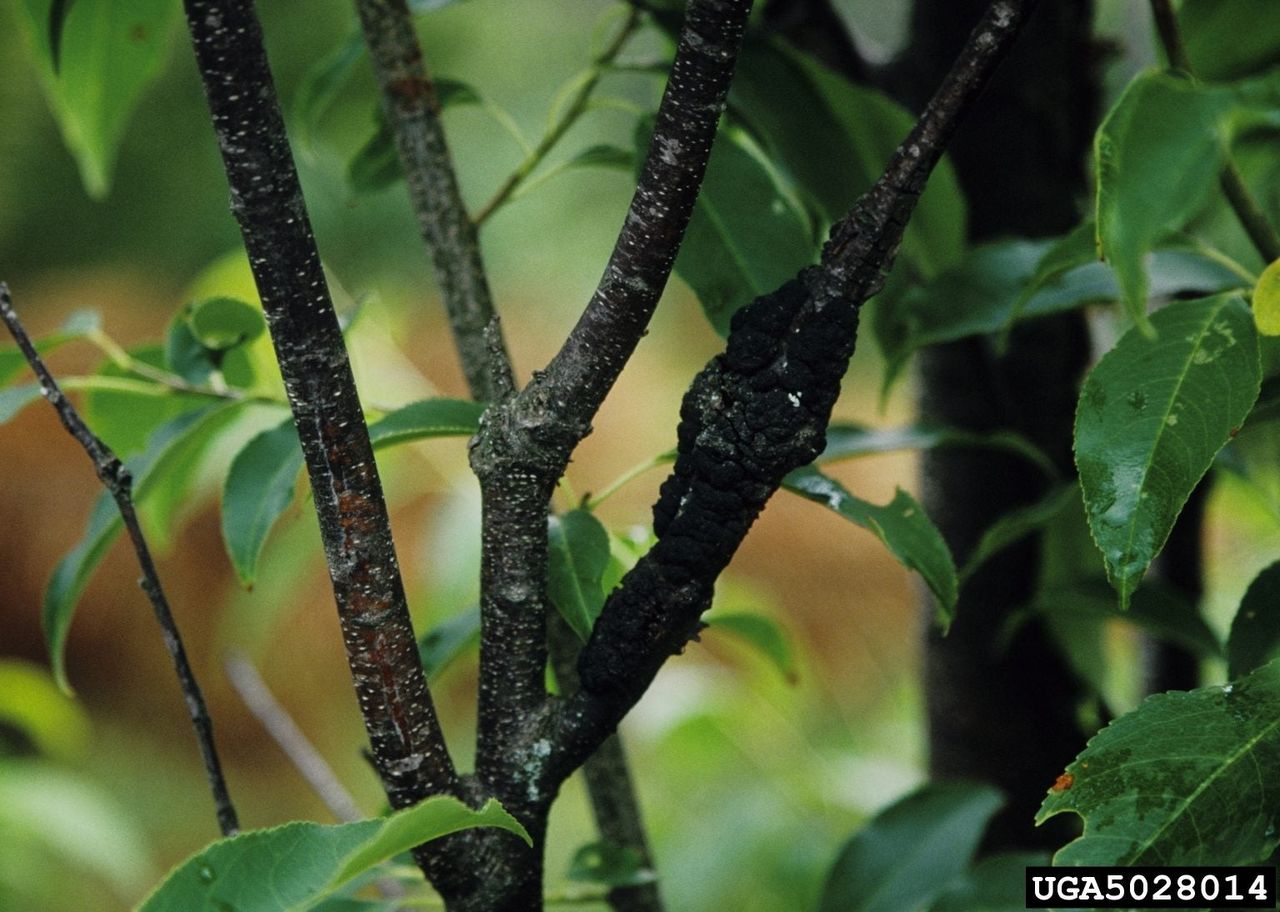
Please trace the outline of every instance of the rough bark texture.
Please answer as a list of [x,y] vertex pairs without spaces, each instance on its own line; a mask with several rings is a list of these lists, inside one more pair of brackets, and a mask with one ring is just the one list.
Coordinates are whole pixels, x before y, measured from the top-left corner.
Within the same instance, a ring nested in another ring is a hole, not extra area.
[[405,0],[359,0],[356,4],[383,96],[383,109],[392,131],[422,235],[431,254],[455,342],[472,397],[480,401],[494,401],[499,389],[512,383],[511,365],[501,339],[486,339],[486,329],[496,321],[475,228],[464,206],[440,118],[440,109],[433,84],[427,75],[420,47]]
[[878,181],[833,229],[820,261],[775,292],[757,299],[734,316],[726,351],[712,360],[690,387],[682,407],[677,461],[654,510],[657,541],[609,598],[578,664],[583,690],[568,702],[561,720],[567,763],[575,763],[612,729],[643,692],[662,663],[697,632],[715,580],[786,473],[811,461],[824,446],[825,428],[854,344],[860,305],[880,289],[922,188],[956,127],[1011,44],[1023,20],[1023,4],[997,1],[988,9],[923,114]]
[[[625,749],[619,733],[607,737],[584,763],[582,769],[599,834],[603,841],[635,852],[642,868],[656,872],[643,823],[640,807],[632,782]],[[576,669],[581,642],[567,622],[555,611],[548,618],[550,656],[560,693],[574,693],[581,687]],[[616,912],[662,912],[663,907],[656,878],[653,882],[611,888],[608,894],[609,905]]]
[[[966,777],[995,782],[1010,799],[988,832],[987,848],[1058,847],[1065,837],[1056,820],[1036,830],[1030,821],[1053,777],[1084,745],[1075,711],[1084,694],[1042,627],[1029,624],[1006,652],[997,652],[998,635],[1010,611],[1025,603],[1034,591],[1038,569],[1039,539],[1032,538],[992,559],[964,588],[949,637],[930,631],[925,652],[931,772],[938,777]],[[970,235],[975,242],[1010,235],[1037,236],[1064,232],[1076,222],[1085,188],[1084,171],[1097,112],[1090,0],[1041,4],[1018,48],[956,137],[950,153],[970,205]],[[1009,356],[999,359],[985,339],[932,347],[921,357],[921,418],[968,430],[1014,429],[1030,437],[1068,471],[1077,382],[1087,359],[1087,338],[1081,316],[1069,315],[1024,325],[1014,333]],[[984,529],[1011,508],[1043,495],[1045,478],[1016,460],[992,452],[948,449],[931,451],[924,458],[925,505],[962,563]],[[916,0],[909,44],[885,80],[907,105],[918,105],[938,66],[958,46],[961,23],[983,5],[975,0]]]
[[488,410],[472,449],[472,464],[482,488],[482,611],[477,778],[480,791],[498,798],[535,836],[535,850],[482,832],[471,837],[497,873],[475,894],[457,899],[459,909],[534,908],[541,896],[541,836],[550,802],[570,769],[550,771],[550,704],[545,693],[547,524],[548,500],[577,443],[589,433],[591,419],[642,335],[670,273],[703,176],[750,9],[750,0],[690,0],[648,155],[622,229],[600,285],[558,356],[518,395],[506,397]]
[[252,3],[247,0],[186,0],[187,17],[231,191],[231,207],[240,227],[263,305],[306,460],[348,658],[376,766],[393,807],[404,807],[432,794],[458,793],[457,777],[447,751],[418,656],[373,453],[342,338],[308,220]]

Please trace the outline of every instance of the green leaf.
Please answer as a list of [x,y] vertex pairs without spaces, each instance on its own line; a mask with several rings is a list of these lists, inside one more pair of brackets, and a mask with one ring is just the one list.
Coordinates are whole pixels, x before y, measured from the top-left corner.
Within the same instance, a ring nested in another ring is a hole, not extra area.
[[1239,294],[1173,302],[1152,317],[1159,338],[1148,339],[1135,329],[1128,332],[1088,375],[1080,397],[1075,426],[1075,453],[1091,532],[1104,557],[1107,573],[1124,606],[1164,543],[1182,506],[1234,429],[1242,425],[1258,394],[1261,379],[1258,343],[1251,314]]
[[656,873],[644,865],[640,851],[630,846],[621,846],[605,841],[597,841],[582,846],[575,852],[566,875],[569,880],[598,884],[610,887],[621,887],[636,886],[656,881]]
[[1157,694],[1098,733],[1066,771],[1072,778],[1070,788],[1048,793],[1035,820],[1039,823],[1068,810],[1084,818],[1084,835],[1056,852],[1055,865],[1242,865],[1262,862],[1280,843],[1275,822],[1280,802],[1280,662],[1274,662],[1231,684]]
[[304,459],[291,416],[274,428],[260,433],[248,442],[233,460],[224,485],[221,511],[223,539],[240,581],[247,588],[251,588],[255,579],[258,560],[270,530],[292,501]]
[[[1003,333],[1017,320],[1030,320],[1092,304],[1118,300],[1121,292],[1111,269],[1091,259],[1079,265],[1062,246],[1079,242],[1078,233],[1056,242],[1019,240],[997,242],[973,248],[962,263],[926,285],[912,287],[898,302],[879,302],[872,312],[872,328],[886,359],[886,388],[892,384],[914,352],[922,347],[974,336]],[[1217,261],[1185,243],[1169,242],[1150,256],[1151,296],[1171,296],[1193,291],[1204,294],[1247,285],[1241,277]]]
[[91,873],[104,881],[121,900],[134,897],[154,878],[148,847],[131,810],[121,807],[110,795],[86,779],[67,773],[48,763],[0,758],[0,825],[6,852],[31,840],[57,856],[57,865],[46,863],[45,877],[55,868],[62,877]]
[[988,821],[1004,802],[998,791],[984,784],[957,782],[941,782],[927,785],[885,809],[844,845],[829,874],[817,912],[896,912],[924,908],[942,895],[950,882],[968,868]]
[[[55,680],[63,691],[72,693],[65,666],[65,641],[76,606],[89,580],[122,527],[114,500],[105,492],[96,500],[85,531],[77,544],[57,564],[45,590],[42,613],[45,636]],[[237,402],[219,406],[212,406],[176,417],[153,434],[144,453],[125,463],[134,478],[134,500],[141,510],[150,490],[163,484],[176,464],[181,464],[191,442],[198,441],[209,428],[225,420],[237,407]],[[185,479],[178,477],[174,483],[180,483]]]
[[480,418],[486,408],[486,404],[462,400],[438,398],[420,401],[401,407],[370,425],[369,430],[374,447],[379,448],[421,439],[446,436],[470,436],[478,431]]
[[[842,217],[878,177],[914,123],[914,117],[882,94],[852,83],[778,41],[749,37],[740,59],[730,97],[730,110],[750,128],[772,158],[794,178],[828,224]],[[945,158],[936,168],[905,233],[901,254],[919,275],[929,277],[955,263],[965,246],[966,209],[952,166]]]
[[607,144],[596,144],[585,149],[577,154],[565,164],[566,168],[574,168],[597,167],[633,171],[637,159],[634,150]]
[[1048,856],[1041,853],[1021,852],[1006,852],[985,858],[950,884],[929,912],[1026,912],[1025,876],[1027,867],[1048,865]]
[[167,0],[78,0],[64,13],[57,52],[48,25],[55,20],[54,0],[22,0],[19,21],[23,26],[46,94],[66,144],[76,160],[88,195],[100,199],[108,194],[118,149],[130,116],[148,82],[156,75],[163,61],[179,5]]
[[349,82],[359,63],[365,56],[365,45],[362,31],[354,26],[341,43],[329,53],[319,59],[303,76],[293,100],[293,133],[297,136],[299,146],[308,150],[314,149],[316,131],[323,116],[332,106],[343,89]]
[[[91,388],[84,397],[82,413],[87,425],[122,459],[144,451],[152,434],[165,423],[181,415],[209,407],[209,397],[180,394],[145,377],[142,382],[131,385],[103,383],[99,388]],[[152,367],[165,369],[164,353],[155,345],[144,345],[130,350],[128,354],[136,360]],[[136,379],[138,375],[109,361],[102,365],[95,376],[104,379]],[[71,387],[69,381],[62,381],[64,388]]]
[[548,595],[559,612],[583,641],[587,640],[603,605],[605,597],[601,580],[609,561],[610,549],[608,533],[596,518],[586,510],[576,509],[562,515],[549,517],[548,536]]
[[481,621],[479,607],[474,605],[456,616],[438,624],[419,637],[418,644],[419,654],[427,677],[432,680],[439,675],[456,659],[479,642]]
[[1259,334],[1266,336],[1280,336],[1280,259],[1266,267],[1259,277],[1252,296],[1255,321]]
[[88,716],[80,705],[58,689],[50,674],[43,667],[18,659],[0,658],[0,723],[21,732],[38,752],[59,760],[77,760],[90,743],[91,731]]
[[1043,527],[1069,505],[1079,501],[1078,488],[1073,482],[1053,489],[1037,501],[1010,511],[984,530],[965,564],[959,571],[959,579],[962,585],[990,558]]
[[265,317],[261,309],[253,304],[231,297],[220,296],[193,302],[186,308],[186,319],[196,340],[207,349],[218,352],[223,352],[254,340],[266,331]]
[[452,797],[437,796],[383,818],[333,826],[298,821],[270,829],[252,831],[217,841],[176,868],[138,908],[142,912],[302,912],[361,874],[385,860],[425,842],[468,828],[491,827],[503,828],[530,843],[528,833],[493,799],[475,812]]
[[1095,138],[1097,194],[1096,215],[1099,251],[1116,272],[1126,310],[1138,325],[1150,333],[1147,315],[1148,280],[1143,258],[1165,232],[1181,227],[1194,215],[1215,186],[1224,164],[1227,145],[1224,120],[1232,99],[1227,92],[1208,89],[1172,75],[1150,71],[1135,77],[1099,128]]
[[984,433],[936,425],[925,424],[895,428],[872,428],[850,423],[833,423],[826,429],[826,446],[815,462],[828,463],[865,455],[911,449],[929,449],[941,447],[963,447],[1000,449],[1022,456],[1040,468],[1051,478],[1059,473],[1053,463],[1041,449],[1025,437],[1013,431],[1000,431]]
[[795,683],[798,679],[797,668],[790,641],[785,631],[778,622],[765,615],[749,612],[715,614],[707,620],[711,630],[726,632],[754,649],[774,665],[788,683]]
[[872,532],[904,566],[918,572],[938,600],[940,620],[944,627],[950,625],[958,595],[958,581],[953,557],[941,535],[920,506],[907,492],[898,489],[893,500],[885,506],[877,506],[854,496],[837,481],[809,466],[790,473],[783,481],[783,488],[829,508],[850,521]]
[[1227,643],[1229,674],[1233,679],[1254,670],[1280,654],[1280,562],[1275,562],[1262,571],[1251,583],[1243,598],[1233,621]]
[[[674,268],[695,293],[716,333],[727,337],[731,316],[746,303],[773,290],[794,276],[798,269],[810,263],[816,254],[813,231],[800,205],[790,196],[779,174],[770,166],[762,151],[741,128],[722,130],[714,146],[703,184]],[[637,139],[647,146],[649,132],[641,128]]]
[[1280,8],[1274,4],[1257,0],[1183,0],[1177,11],[1187,54],[1198,76],[1211,80],[1236,79],[1265,69],[1280,61]]

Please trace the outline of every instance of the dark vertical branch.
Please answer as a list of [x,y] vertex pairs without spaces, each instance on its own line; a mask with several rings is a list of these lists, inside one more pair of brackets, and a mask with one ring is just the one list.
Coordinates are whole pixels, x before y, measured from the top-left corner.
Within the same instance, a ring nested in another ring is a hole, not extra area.
[[238,221],[266,315],[306,461],[350,667],[377,768],[393,807],[404,807],[432,794],[458,792],[457,780],[419,660],[375,461],[343,340],[315,245],[251,0],[185,0],[186,14],[231,191],[231,208]]
[[[604,841],[618,847],[635,851],[643,869],[655,870],[643,823],[638,800],[632,782],[625,749],[620,735],[616,733],[606,738],[582,766],[598,832]],[[551,612],[548,622],[549,648],[552,664],[561,694],[566,696],[579,690],[577,666],[580,642],[572,629],[556,612]],[[614,912],[662,912],[663,907],[655,875],[654,881],[628,886],[613,887],[609,892],[608,901]]]
[[[482,491],[481,644],[477,776],[482,790],[496,797],[535,834],[538,845],[532,853],[509,839],[509,895],[540,896],[540,841],[546,813],[560,780],[546,776],[550,710],[545,692],[547,524],[548,500],[577,443],[589,432],[592,417],[642,335],[669,275],[700,186],[751,7],[750,0],[690,0],[668,83],[659,108],[653,139],[619,237],[599,286],[559,355],[520,393],[496,402],[486,413],[470,454]],[[487,908],[477,896],[473,908]]]
[[[1033,596],[1039,573],[1039,539],[1033,536],[987,563],[965,586],[950,634],[944,638],[930,627],[924,649],[931,771],[935,776],[985,779],[999,785],[1011,800],[988,831],[988,848],[1055,847],[1066,841],[1062,831],[1032,827],[1032,816],[1053,776],[1082,744],[1075,713],[1085,694],[1042,625],[1028,624],[1006,651],[997,646],[1009,614]],[[1012,234],[1040,236],[1064,232],[1076,222],[1097,108],[1089,0],[1040,4],[1020,45],[957,136],[950,153],[969,203],[971,238],[981,241]],[[1072,426],[1078,381],[1089,352],[1083,319],[1073,313],[1019,326],[1007,357],[999,358],[985,340],[970,340],[929,348],[921,356],[921,417],[966,430],[1015,429],[1030,437],[1070,473]],[[961,562],[987,527],[1008,510],[1042,496],[1045,480],[1016,461],[993,454],[950,450],[925,453],[922,469],[926,507]],[[913,10],[910,43],[885,75],[892,93],[909,106],[919,105],[945,58],[956,48],[958,24],[982,6],[981,0],[917,0]]]
[[136,514],[131,493],[132,477],[111,449],[92,433],[60,388],[36,351],[13,309],[8,285],[0,282],[0,316],[38,379],[44,396],[56,410],[63,425],[91,459],[98,478],[114,499],[134,549],[142,574],[139,583],[150,601],[173,664],[200,750],[220,829],[224,836],[234,835],[239,829],[237,815],[228,792],[213,737],[212,724],[201,690],[188,660],[182,640]]
[[475,226],[465,210],[440,117],[440,109],[405,0],[357,0],[356,4],[383,97],[383,109],[391,127],[422,236],[430,252],[459,355],[472,397],[480,401],[493,401],[499,389],[512,384],[512,368],[500,336],[496,344],[486,343],[485,332],[495,317]]
[[881,288],[911,213],[945,145],[1017,35],[1024,16],[1022,3],[1000,0],[990,5],[925,111],[876,183],[833,228],[819,266],[808,267],[777,291],[756,299],[735,315],[725,352],[712,360],[693,383],[682,404],[677,460],[654,508],[656,543],[609,597],[578,663],[582,686],[560,715],[554,768],[572,769],[608,735],[647,687],[663,662],[697,632],[716,580],[785,474],[811,461],[824,446],[825,429],[855,342],[859,308]]

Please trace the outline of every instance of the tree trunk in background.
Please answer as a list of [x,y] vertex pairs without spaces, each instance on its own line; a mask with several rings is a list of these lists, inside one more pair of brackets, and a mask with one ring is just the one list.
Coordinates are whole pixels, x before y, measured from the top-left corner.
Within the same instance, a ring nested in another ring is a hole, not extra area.
[[[1070,817],[1061,817],[1036,830],[1031,819],[1053,779],[1084,745],[1076,710],[1085,693],[1040,624],[1027,624],[1005,650],[997,644],[1009,614],[1032,597],[1038,576],[1039,542],[1034,537],[992,559],[964,588],[951,634],[943,638],[930,623],[924,655],[931,775],[982,779],[1003,788],[1010,802],[988,832],[985,849],[1056,848],[1069,838]],[[969,203],[971,241],[980,242],[1006,236],[1042,236],[1063,233],[1077,222],[1098,104],[1091,30],[1092,0],[1064,0],[1039,5],[1017,46],[952,144],[951,155]],[[1013,429],[1035,441],[1070,474],[1073,419],[1079,379],[1088,357],[1088,338],[1082,315],[1070,314],[1024,324],[1014,334],[1008,356],[998,358],[986,338],[927,348],[921,359],[921,419],[972,430]],[[982,450],[946,449],[926,453],[923,466],[925,506],[962,563],[985,528],[1014,507],[1034,501],[1046,492],[1046,479],[1024,461]],[[987,0],[916,0],[909,45],[884,75],[888,89],[913,110],[921,105]]]

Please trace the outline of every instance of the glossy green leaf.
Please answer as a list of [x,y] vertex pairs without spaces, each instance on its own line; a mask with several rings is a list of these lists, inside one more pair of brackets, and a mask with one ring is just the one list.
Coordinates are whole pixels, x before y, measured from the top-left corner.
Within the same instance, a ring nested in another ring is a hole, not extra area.
[[473,606],[454,617],[437,624],[419,637],[418,644],[419,653],[425,672],[429,679],[433,679],[443,672],[453,661],[478,644],[481,624],[479,606]]
[[1224,163],[1227,145],[1225,117],[1232,101],[1229,93],[1203,88],[1185,79],[1154,71],[1135,77],[1099,128],[1095,140],[1097,194],[1096,215],[1099,251],[1116,273],[1126,310],[1139,326],[1150,332],[1146,311],[1149,286],[1144,260],[1146,255],[1164,233],[1183,226],[1213,190]]
[[1227,654],[1230,676],[1234,678],[1252,671],[1280,655],[1280,561],[1265,568],[1251,583],[1243,598],[1233,621],[1227,643]]
[[[1082,264],[1070,258],[1071,251],[1061,248],[1077,235],[1056,242],[1016,240],[992,243],[973,248],[962,263],[926,285],[912,287],[901,299],[890,304],[879,301],[872,312],[872,329],[886,359],[886,387],[892,384],[917,349],[973,336],[998,334],[1008,329],[1015,320],[1029,320],[1093,304],[1118,300],[1121,292],[1111,269],[1091,259]],[[1190,292],[1206,294],[1247,285],[1246,281],[1221,263],[1184,244],[1173,242],[1152,253],[1149,262],[1151,296],[1165,297]]]
[[179,6],[167,0],[79,0],[65,11],[56,58],[49,27],[57,0],[22,0],[18,17],[35,57],[36,68],[67,147],[75,157],[87,192],[97,199],[108,194],[118,150],[130,116],[148,82],[156,75],[163,61]]
[[598,884],[610,887],[624,887],[651,883],[656,880],[656,872],[644,865],[642,854],[632,846],[620,846],[604,841],[597,841],[582,846],[575,852],[566,875],[569,880]]
[[875,534],[904,566],[919,573],[938,601],[940,620],[945,628],[953,617],[958,594],[958,579],[953,557],[941,535],[920,506],[911,495],[899,489],[890,504],[878,506],[854,496],[837,481],[809,466],[790,473],[783,481],[783,488],[822,505]]
[[214,351],[221,352],[255,340],[267,330],[264,314],[258,306],[235,298],[221,296],[195,301],[188,305],[186,312],[188,323],[197,341],[206,348]]
[[960,782],[941,782],[928,784],[882,811],[843,846],[828,876],[817,912],[899,912],[925,908],[943,894],[953,879],[968,869],[989,819],[1004,803],[999,793],[988,785]]
[[582,640],[588,639],[605,600],[601,579],[609,561],[610,549],[608,533],[596,518],[585,510],[577,509],[548,519],[548,595],[559,612]]
[[452,797],[436,796],[384,818],[332,826],[299,821],[270,829],[250,831],[218,841],[179,865],[137,909],[142,912],[302,912],[358,876],[391,857],[423,843],[467,828],[498,827],[530,841],[522,826],[492,799],[476,812]]
[[1038,822],[1070,810],[1084,818],[1084,834],[1055,853],[1056,865],[1239,865],[1260,863],[1280,844],[1276,823],[1280,799],[1280,662],[1274,662],[1231,684],[1157,694],[1098,733],[1066,771],[1072,778],[1070,788],[1048,794],[1036,818]]
[[990,558],[1043,527],[1069,505],[1079,502],[1079,491],[1074,482],[1054,488],[1037,501],[1011,511],[984,530],[965,564],[959,571],[959,579],[963,585]]
[[392,412],[370,425],[369,430],[374,447],[379,448],[427,438],[447,436],[470,436],[477,432],[481,416],[486,408],[486,404],[462,400],[438,398],[411,403]]
[[223,488],[221,514],[223,539],[232,563],[242,584],[251,588],[256,577],[257,563],[270,530],[292,501],[304,460],[291,416],[274,428],[258,434],[243,447],[233,460]]
[[1091,531],[1104,557],[1107,574],[1125,605],[1164,543],[1182,506],[1234,429],[1242,425],[1258,395],[1260,383],[1259,348],[1252,317],[1240,295],[1228,294],[1172,303],[1152,317],[1159,337],[1150,339],[1131,329],[1089,374],[1082,389],[1075,423],[1075,455]]
[[1258,72],[1280,62],[1280,7],[1265,0],[1183,0],[1177,11],[1187,54],[1198,76],[1211,80],[1235,79]]
[[711,631],[724,631],[749,646],[772,663],[788,683],[795,683],[798,679],[797,666],[788,635],[778,622],[762,614],[750,612],[717,613],[707,619]]
[[731,316],[750,300],[774,290],[812,261],[817,251],[812,228],[799,204],[790,196],[780,175],[772,168],[758,146],[740,129],[728,128],[717,137],[699,196],[674,268],[679,277],[691,287],[716,332],[727,337]]
[[82,706],[59,690],[50,673],[42,667],[19,659],[3,658],[0,662],[0,725],[19,731],[37,752],[58,760],[77,760],[89,744],[91,733],[89,719]]
[[[121,529],[121,521],[113,499],[105,491],[96,500],[85,531],[76,545],[57,564],[45,590],[42,613],[42,619],[54,677],[60,688],[69,693],[71,689],[66,673],[64,648],[67,635],[76,606],[90,578]],[[134,477],[134,499],[140,509],[146,502],[149,490],[164,481],[176,463],[181,463],[187,447],[209,428],[224,420],[238,405],[231,403],[184,414],[166,424],[153,435],[144,454],[125,462]]]
[[929,449],[943,447],[992,448],[1014,453],[1027,459],[1052,477],[1058,474],[1052,462],[1042,450],[1024,436],[1011,431],[1001,431],[982,433],[925,424],[893,428],[872,428],[855,424],[838,422],[828,426],[826,433],[826,446],[815,462],[826,463],[872,454],[912,449]]
[[134,898],[152,880],[154,873],[146,840],[136,822],[136,815],[95,784],[46,762],[0,758],[0,830],[4,835],[4,849],[9,852],[31,841],[56,857],[56,866],[46,861],[45,878],[56,868],[59,876],[95,875],[122,901]]
[[1048,865],[1048,855],[1026,852],[1006,852],[985,858],[950,884],[928,912],[1026,912],[1026,891],[1025,876],[1027,867]]
[[[913,116],[879,92],[852,83],[778,41],[749,37],[739,62],[730,99],[730,110],[744,122],[772,157],[792,176],[828,224],[842,217],[878,177],[915,122]],[[920,275],[929,277],[955,263],[964,249],[966,232],[965,204],[949,160],[944,159],[935,170],[903,237],[902,255]]]

